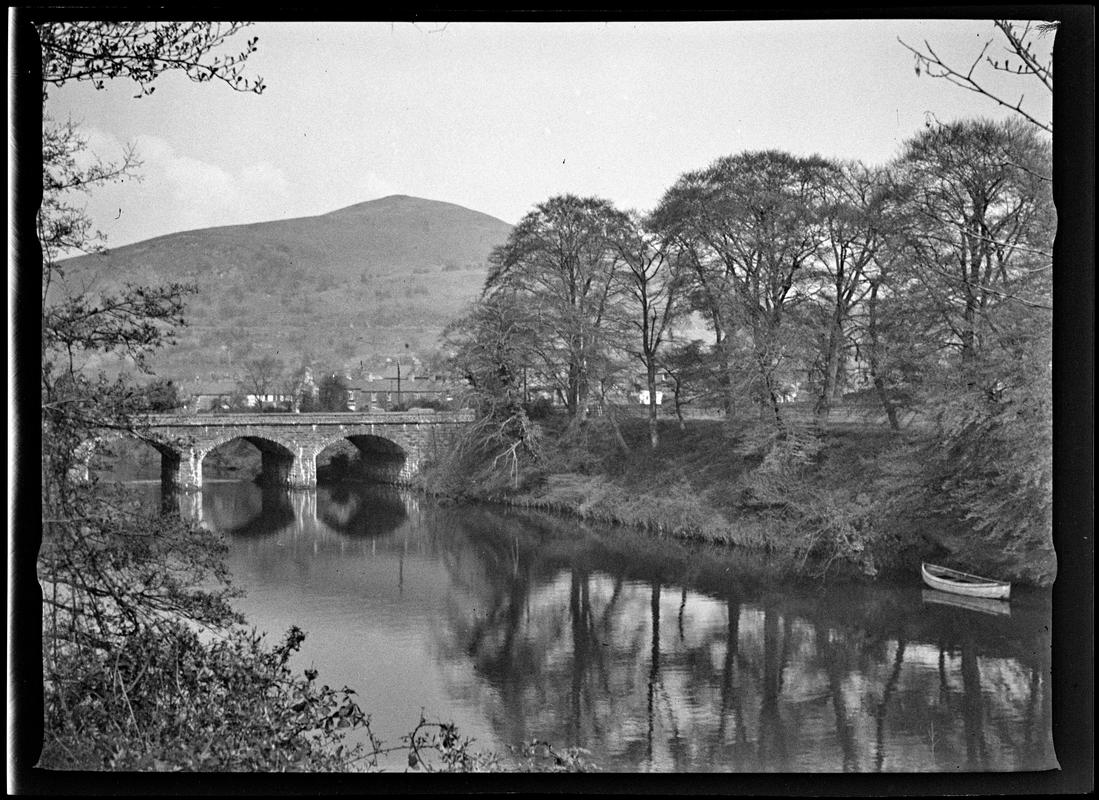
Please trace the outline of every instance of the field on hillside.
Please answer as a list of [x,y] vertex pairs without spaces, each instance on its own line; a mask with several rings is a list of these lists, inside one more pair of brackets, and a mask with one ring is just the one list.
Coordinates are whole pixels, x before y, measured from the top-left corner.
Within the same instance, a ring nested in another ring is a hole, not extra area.
[[[171,280],[196,284],[198,292],[186,298],[186,327],[177,332],[177,344],[157,354],[151,364],[158,374],[186,383],[243,379],[244,362],[263,354],[275,355],[290,369],[309,362],[316,372],[383,368],[386,358],[425,359],[438,348],[441,331],[482,289],[491,250],[506,240],[511,226],[490,216],[452,204],[397,195],[313,217],[181,232],[65,262],[68,293],[113,291],[123,284],[163,285]],[[105,357],[91,366],[113,372],[120,367],[115,359]]]
[[306,359],[333,370],[358,366],[359,362],[376,366],[380,358],[413,355],[423,357],[438,348],[441,331],[479,293],[485,270],[422,270],[410,274],[388,273],[330,288],[322,282],[304,282],[292,290],[256,291],[244,298],[239,291],[220,292],[213,288],[189,300],[185,314],[189,325],[177,336],[178,344],[158,357],[159,372],[182,379],[219,379],[239,372],[241,360],[264,352],[275,353],[285,362],[295,365]]

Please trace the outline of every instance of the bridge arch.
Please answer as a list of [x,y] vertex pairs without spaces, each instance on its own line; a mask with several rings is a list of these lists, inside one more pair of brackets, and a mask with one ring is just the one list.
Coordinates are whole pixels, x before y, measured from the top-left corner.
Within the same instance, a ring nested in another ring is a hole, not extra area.
[[269,486],[285,486],[292,485],[296,466],[300,469],[300,464],[295,464],[302,458],[296,443],[281,436],[276,432],[263,432],[262,434],[228,431],[196,444],[189,456],[193,459],[192,476],[194,485],[201,486],[203,464],[207,455],[218,448],[237,440],[247,441],[259,451],[261,458],[260,483]]
[[185,442],[170,439],[154,434],[146,434],[136,430],[125,430],[113,429],[102,431],[82,443],[74,453],[73,477],[82,480],[89,480],[93,469],[98,468],[97,459],[113,455],[110,448],[118,443],[139,443],[152,449],[160,454],[160,477],[163,486],[171,486],[176,482]]
[[416,444],[405,440],[402,444],[400,436],[394,437],[363,432],[355,433],[341,431],[340,433],[320,442],[314,457],[319,457],[325,450],[344,442],[350,443],[359,457],[356,466],[356,476],[377,483],[399,483],[411,476],[419,462]]

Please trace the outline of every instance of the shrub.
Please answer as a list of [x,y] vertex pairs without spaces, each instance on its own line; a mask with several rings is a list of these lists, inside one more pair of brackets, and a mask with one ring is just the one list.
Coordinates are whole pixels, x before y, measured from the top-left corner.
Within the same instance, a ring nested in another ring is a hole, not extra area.
[[225,634],[201,635],[195,628],[176,622],[155,629],[147,628],[107,649],[64,648],[55,664],[57,671],[47,677],[45,696],[47,723],[41,766],[65,769],[267,771],[305,770],[345,771],[366,754],[362,745],[348,746],[343,742],[347,730],[367,725],[366,717],[355,703],[352,690],[316,686],[316,671],[294,675],[286,663],[305,637],[299,629],[291,628],[282,644],[268,650],[259,635],[236,627]]

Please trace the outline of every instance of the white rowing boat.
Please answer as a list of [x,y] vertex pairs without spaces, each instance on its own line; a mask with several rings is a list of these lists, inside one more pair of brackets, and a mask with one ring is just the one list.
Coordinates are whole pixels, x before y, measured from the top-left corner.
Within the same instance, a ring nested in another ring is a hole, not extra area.
[[999,581],[924,562],[920,567],[923,580],[929,587],[942,591],[972,597],[992,599],[1010,599],[1011,583]]

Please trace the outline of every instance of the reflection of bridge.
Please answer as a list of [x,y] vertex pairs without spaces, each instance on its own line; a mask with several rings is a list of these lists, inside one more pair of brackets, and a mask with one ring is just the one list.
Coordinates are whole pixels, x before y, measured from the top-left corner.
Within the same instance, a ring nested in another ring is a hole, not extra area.
[[[216,498],[220,489],[225,488],[232,492],[240,492],[239,483],[209,486],[205,492],[167,492],[162,495],[162,509],[168,513],[177,512],[187,521],[200,526],[210,526],[229,536],[237,538],[259,538],[276,534],[293,525],[299,534],[308,530],[312,535],[323,530],[353,539],[366,539],[383,537],[398,529],[419,507],[415,497],[390,486],[358,486],[350,490],[346,485],[337,486],[328,491],[294,490],[276,486],[247,486],[245,514],[230,513],[229,518],[214,505],[212,512],[205,507],[210,492]],[[238,505],[233,510],[238,513],[242,507]]]
[[472,419],[471,412],[378,412],[374,413],[343,413],[150,415],[143,420],[139,435],[162,454],[162,483],[188,490],[202,488],[202,461],[211,450],[235,439],[244,439],[260,449],[262,459],[262,479],[266,484],[310,489],[316,485],[316,457],[324,449],[343,440],[350,441],[364,456],[363,461],[376,467],[374,477],[385,482],[401,482],[417,474],[422,464],[437,457],[448,445],[458,430]]

